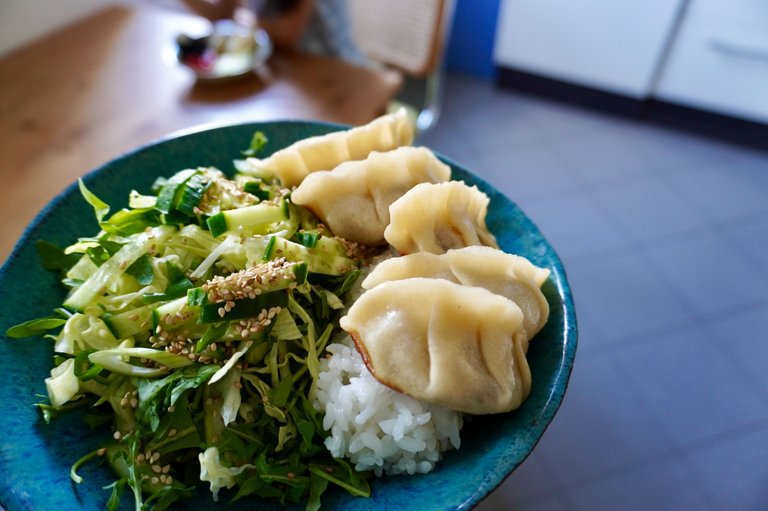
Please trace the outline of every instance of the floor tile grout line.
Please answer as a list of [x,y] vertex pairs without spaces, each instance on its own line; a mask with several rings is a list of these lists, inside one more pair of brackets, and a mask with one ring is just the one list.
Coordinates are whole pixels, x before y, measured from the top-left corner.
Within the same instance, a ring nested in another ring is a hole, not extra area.
[[[768,413],[766,416],[751,423],[734,427],[683,445],[676,445],[671,438],[666,438],[670,443],[671,451],[682,453],[689,449],[694,449],[700,446],[706,446],[727,439],[740,432],[747,434],[762,429],[768,428]],[[663,433],[664,430],[650,411],[653,407],[652,403],[646,401],[641,391],[631,380],[625,379],[625,384],[626,388],[630,389],[635,396],[639,401],[644,403],[644,408],[650,420],[655,423],[656,428]],[[614,370],[621,374],[621,369],[618,364],[615,351],[607,354],[608,360]],[[717,346],[711,346],[717,351]]]
[[759,309],[768,306],[768,298],[761,298],[740,304],[732,305],[707,313],[691,315],[673,324],[651,328],[645,331],[614,338],[610,341],[606,341],[598,348],[607,352],[619,352],[632,346],[632,341],[645,339],[651,336],[669,333],[679,333],[688,330],[692,327],[716,321],[729,313],[739,312],[749,309]]
[[[564,494],[568,505],[566,509],[572,509],[571,501],[569,495],[573,489],[586,484],[595,483],[603,479],[619,475],[631,470],[672,457],[680,455],[671,439],[666,438],[665,443],[665,449],[659,453],[650,454],[620,466],[610,468],[585,476],[576,478],[570,482],[559,481],[564,488]],[[635,402],[641,403],[643,413],[649,417],[659,434],[663,436],[663,430],[653,418],[653,414],[649,413],[649,405],[631,382],[623,378],[624,387],[636,396]],[[604,357],[613,371],[618,375],[622,374],[621,368],[618,367],[613,357],[607,352],[600,355]],[[549,457],[545,451],[543,455],[548,467],[550,462]]]
[[[739,436],[745,436],[768,428],[768,417],[743,426],[719,433],[684,446],[676,446],[671,439],[666,438],[669,448],[660,453],[652,454],[619,467],[615,467],[571,481],[565,485],[566,497],[573,488],[577,488],[586,484],[592,484],[608,478],[615,477],[639,468],[668,460],[676,459],[685,465],[687,470],[696,482],[698,491],[712,501],[715,497],[687,461],[687,454],[695,450],[709,447]],[[658,431],[663,435],[663,431],[658,422],[648,410],[651,406],[632,382],[625,381],[625,385],[636,395],[637,402],[641,402],[646,414],[653,423]],[[610,355],[607,359],[615,371],[621,374],[621,369]]]
[[760,432],[764,432],[768,433],[768,419],[764,419],[732,430],[727,432],[723,432],[708,438],[700,440],[684,447],[681,459],[700,487],[703,487],[709,495],[712,502],[719,502],[718,494],[710,492],[705,480],[703,480],[697,467],[690,458],[693,453],[712,448],[720,444],[736,439],[741,438]]
[[[673,180],[671,175],[664,175],[660,177],[671,187],[677,190],[679,197],[698,212],[703,218],[710,218],[711,212],[706,208],[689,193],[689,190],[682,188],[680,183],[674,179]],[[736,221],[740,219],[737,217],[729,220],[716,220],[712,223],[716,224],[725,222]],[[759,212],[755,212],[759,214],[768,212],[768,209]]]
[[[768,408],[768,387],[764,386],[758,378],[750,371],[746,371],[744,366],[734,355],[732,349],[728,349],[728,344],[723,342],[715,342],[715,347],[721,354],[723,358],[729,365],[746,379],[755,392],[759,394],[762,399]],[[749,310],[764,310],[768,315],[768,298],[763,303],[752,308]],[[715,323],[719,318],[712,318]],[[706,324],[711,328],[711,321]],[[744,311],[740,308],[736,313]]]

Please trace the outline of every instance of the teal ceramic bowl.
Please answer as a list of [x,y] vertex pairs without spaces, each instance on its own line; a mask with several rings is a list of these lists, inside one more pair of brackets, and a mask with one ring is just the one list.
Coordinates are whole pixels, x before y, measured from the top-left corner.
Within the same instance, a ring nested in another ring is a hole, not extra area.
[[[52,201],[33,221],[0,271],[0,287],[5,297],[0,312],[1,353],[0,424],[0,504],[7,510],[104,510],[109,491],[102,489],[114,480],[108,466],[90,463],[79,471],[86,481],[76,486],[69,479],[70,465],[84,454],[96,448],[110,432],[87,427],[77,411],[45,424],[34,404],[45,391],[44,381],[52,366],[52,343],[41,338],[14,340],[3,336],[8,327],[49,313],[62,302],[64,293],[55,275],[40,265],[34,243],[41,238],[65,247],[80,236],[97,232],[93,214],[74,184]],[[454,179],[476,185],[492,198],[487,223],[505,251],[522,255],[553,273],[543,288],[552,310],[547,325],[531,343],[528,354],[533,380],[532,392],[521,408],[511,413],[473,418],[462,429],[462,449],[448,452],[439,467],[428,475],[388,477],[372,480],[373,497],[364,500],[333,489],[323,498],[324,509],[438,510],[472,508],[509,476],[531,452],[555,414],[563,398],[574,359],[577,342],[576,320],[570,291],[560,259],[535,226],[515,204],[461,166],[445,159],[451,165]],[[302,138],[338,130],[341,126],[303,122],[276,122],[219,127],[180,135],[149,145],[110,162],[84,177],[86,185],[114,208],[125,206],[130,189],[147,192],[157,176],[167,176],[184,168],[210,164],[223,170],[232,169],[232,162],[249,143],[255,130],[263,130],[268,136],[267,154]],[[245,499],[230,505],[224,491],[219,504],[212,501],[205,484],[200,484],[197,497],[173,509],[279,509],[276,504]]]

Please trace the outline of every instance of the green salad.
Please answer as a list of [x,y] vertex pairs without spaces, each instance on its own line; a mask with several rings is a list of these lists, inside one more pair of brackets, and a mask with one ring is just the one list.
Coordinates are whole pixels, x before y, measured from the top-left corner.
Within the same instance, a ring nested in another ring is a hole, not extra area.
[[87,421],[111,429],[102,446],[72,462],[71,479],[79,484],[78,467],[96,460],[110,464],[117,478],[109,488],[107,507],[116,510],[122,501],[132,500],[136,509],[164,509],[178,499],[190,497],[196,485],[209,485],[213,499],[238,500],[251,494],[283,503],[306,502],[307,509],[319,509],[321,495],[332,484],[358,496],[369,496],[368,474],[356,472],[346,461],[331,458],[323,444],[322,416],[312,407],[321,354],[338,331],[338,318],[366,256],[357,245],[332,236],[309,211],[291,203],[290,192],[270,176],[237,173],[231,179],[215,168],[186,169],[156,182],[150,194],[130,193],[129,207],[110,214],[110,207],[79,182],[83,198],[92,206],[101,231],[62,249],[42,241],[37,244],[45,267],[62,273],[61,283],[69,290],[65,301],[52,315],[16,326],[8,330],[9,337],[45,336],[54,346],[54,367],[46,380],[47,400],[38,404],[46,422],[71,408],[88,407]]

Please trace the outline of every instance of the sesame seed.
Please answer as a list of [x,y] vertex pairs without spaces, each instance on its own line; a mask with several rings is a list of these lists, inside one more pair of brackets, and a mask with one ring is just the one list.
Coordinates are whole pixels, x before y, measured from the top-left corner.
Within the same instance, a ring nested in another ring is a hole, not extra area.
[[119,431],[115,431],[113,435],[113,438],[116,440],[120,440],[121,436],[122,436],[120,432]]
[[152,483],[150,484],[157,485],[159,482],[159,478],[157,477],[152,477],[150,481]]

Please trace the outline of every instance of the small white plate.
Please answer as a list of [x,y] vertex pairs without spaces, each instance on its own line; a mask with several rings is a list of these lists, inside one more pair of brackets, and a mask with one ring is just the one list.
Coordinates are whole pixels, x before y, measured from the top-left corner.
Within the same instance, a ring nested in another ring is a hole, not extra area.
[[192,70],[199,80],[214,81],[234,78],[248,74],[263,65],[272,53],[273,49],[271,41],[267,33],[259,28],[254,30],[229,20],[224,20],[214,23],[210,32],[202,37],[183,35],[178,36],[176,42],[176,57],[179,63]]

